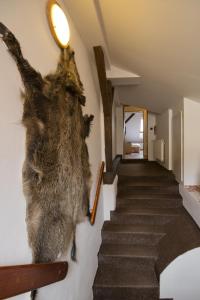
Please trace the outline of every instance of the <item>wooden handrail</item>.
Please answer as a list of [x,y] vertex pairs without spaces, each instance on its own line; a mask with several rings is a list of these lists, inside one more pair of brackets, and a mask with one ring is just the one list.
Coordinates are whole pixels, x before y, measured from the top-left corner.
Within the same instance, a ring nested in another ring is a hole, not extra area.
[[53,283],[62,280],[66,277],[68,269],[68,262],[55,262],[57,263],[33,264],[13,266],[0,267],[0,299],[6,299],[10,297],[25,293],[30,291]]
[[103,174],[105,163],[103,162],[102,161],[99,174],[97,187],[96,191],[95,198],[93,206],[91,213],[90,221],[91,225],[94,225],[95,221],[97,208],[100,194],[100,190],[103,177]]

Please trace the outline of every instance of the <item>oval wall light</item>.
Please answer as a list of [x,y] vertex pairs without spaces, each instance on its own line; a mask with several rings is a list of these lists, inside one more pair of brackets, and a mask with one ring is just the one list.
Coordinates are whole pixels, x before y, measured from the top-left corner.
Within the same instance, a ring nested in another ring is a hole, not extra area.
[[63,48],[67,48],[70,38],[70,31],[68,21],[66,16],[63,10],[57,1],[53,0],[49,0],[47,4],[47,13],[50,29],[53,36],[55,40],[59,47]]

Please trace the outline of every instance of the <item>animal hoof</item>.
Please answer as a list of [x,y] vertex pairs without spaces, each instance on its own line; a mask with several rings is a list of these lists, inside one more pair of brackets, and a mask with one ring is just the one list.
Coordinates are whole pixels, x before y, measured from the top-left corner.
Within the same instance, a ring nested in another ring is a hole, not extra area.
[[4,35],[9,31],[7,27],[2,23],[0,21],[0,37],[6,36]]

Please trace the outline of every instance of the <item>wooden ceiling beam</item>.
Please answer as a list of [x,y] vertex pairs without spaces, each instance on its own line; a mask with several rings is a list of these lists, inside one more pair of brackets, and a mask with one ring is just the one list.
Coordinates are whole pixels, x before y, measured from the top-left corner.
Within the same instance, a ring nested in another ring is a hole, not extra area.
[[106,171],[111,173],[112,169],[112,116],[112,110],[114,93],[114,89],[110,80],[107,79],[106,75],[106,71],[104,55],[103,50],[101,46],[95,46],[94,49],[95,58],[100,88],[102,98],[104,117],[104,123],[105,145],[105,149],[106,167]]

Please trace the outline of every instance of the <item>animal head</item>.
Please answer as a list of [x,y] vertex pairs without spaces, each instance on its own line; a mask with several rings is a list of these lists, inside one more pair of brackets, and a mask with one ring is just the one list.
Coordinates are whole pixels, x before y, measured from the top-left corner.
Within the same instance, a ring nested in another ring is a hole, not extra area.
[[86,115],[88,114],[84,115],[83,120],[84,118],[84,122],[83,133],[84,138],[88,137],[90,133],[92,122],[94,118],[94,116],[92,115]]

